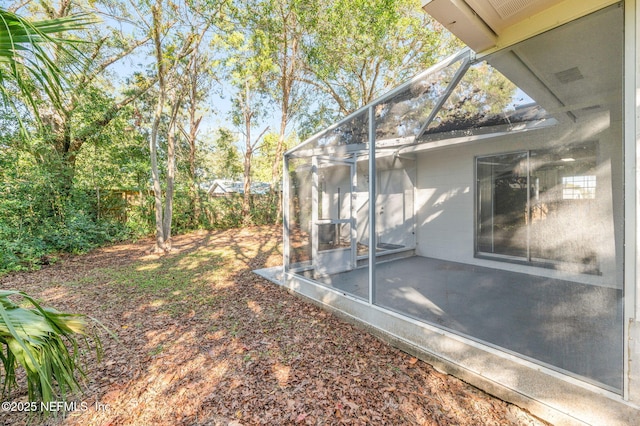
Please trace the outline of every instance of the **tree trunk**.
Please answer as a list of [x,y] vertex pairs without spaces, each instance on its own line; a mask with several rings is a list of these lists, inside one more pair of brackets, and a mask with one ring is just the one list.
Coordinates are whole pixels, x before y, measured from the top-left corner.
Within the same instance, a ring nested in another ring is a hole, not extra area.
[[246,224],[251,224],[251,164],[253,151],[251,141],[251,115],[246,113],[245,114],[245,129],[246,133],[245,135],[246,139],[244,161],[244,189],[242,209],[243,222]]
[[171,125],[168,136],[167,169],[167,177],[165,199],[164,213],[162,230],[165,245],[164,250],[169,252],[171,249],[171,229],[173,209],[174,181],[175,183],[175,135],[174,126]]
[[151,132],[150,143],[150,154],[153,190],[154,194],[155,217],[156,239],[155,252],[165,251],[165,243],[163,227],[163,210],[162,193],[159,174],[157,158],[157,142],[160,122],[162,111],[162,106],[164,102],[163,96],[160,95],[158,99]]
[[153,26],[153,35],[157,65],[158,78],[159,84],[159,91],[156,108],[154,115],[150,140],[150,151],[152,175],[153,187],[155,202],[155,216],[156,238],[155,251],[158,252],[167,250],[165,242],[162,195],[157,159],[158,133],[164,105],[166,89],[165,84],[165,70],[162,52],[160,28],[161,24],[161,9],[160,1],[152,8]]
[[251,103],[251,94],[248,81],[245,82],[243,105],[242,113],[245,126],[245,149],[243,165],[244,163],[244,190],[242,208],[242,215],[244,224],[249,224],[251,221],[251,217],[250,205],[251,201],[250,197],[251,185],[251,163],[253,151],[251,140],[251,129],[253,113]]
[[200,193],[197,182],[196,173],[196,148],[195,141],[196,135],[191,132],[189,136],[189,157],[190,191],[190,209],[192,213],[192,225],[197,225],[200,221],[200,217],[202,213]]
[[171,230],[173,207],[173,201],[175,177],[175,155],[176,125],[177,117],[180,107],[180,99],[177,94],[173,100],[172,105],[171,118],[169,124],[167,143],[167,179],[165,199],[165,206],[163,222],[163,232],[165,247],[165,251],[171,251]]
[[202,209],[199,189],[197,184],[196,169],[196,154],[197,150],[196,143],[197,133],[202,117],[197,117],[198,91],[198,55],[196,50],[192,56],[190,64],[189,119],[189,133],[185,134],[189,144],[189,152],[190,196],[190,204],[192,215],[192,225],[196,225],[199,223]]

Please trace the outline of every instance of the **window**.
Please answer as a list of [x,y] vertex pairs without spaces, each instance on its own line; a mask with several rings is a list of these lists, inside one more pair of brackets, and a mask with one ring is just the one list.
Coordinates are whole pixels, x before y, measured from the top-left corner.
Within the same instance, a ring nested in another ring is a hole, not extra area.
[[562,178],[563,192],[562,198],[565,200],[574,199],[595,199],[596,180],[596,176],[590,175],[584,175],[582,176],[568,176]]

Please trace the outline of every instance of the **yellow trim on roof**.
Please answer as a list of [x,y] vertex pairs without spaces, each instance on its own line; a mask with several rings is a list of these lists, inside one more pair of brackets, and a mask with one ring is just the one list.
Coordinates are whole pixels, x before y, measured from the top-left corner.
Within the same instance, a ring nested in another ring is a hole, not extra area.
[[606,7],[620,2],[620,0],[564,0],[555,5],[548,8],[505,29],[497,40],[496,46],[477,53],[480,56],[494,52],[522,41],[536,35],[552,29]]

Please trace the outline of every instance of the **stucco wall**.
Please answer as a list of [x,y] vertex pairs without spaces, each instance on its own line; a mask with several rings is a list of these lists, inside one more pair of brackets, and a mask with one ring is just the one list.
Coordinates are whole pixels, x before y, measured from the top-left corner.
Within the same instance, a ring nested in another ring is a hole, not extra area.
[[[571,278],[586,283],[621,288],[622,284],[623,213],[622,190],[622,135],[612,117],[608,114],[577,126],[558,126],[531,132],[516,134],[433,150],[418,152],[416,200],[417,222],[417,255],[473,264],[546,276]],[[475,157],[480,156],[551,147],[555,144],[582,141],[599,141],[599,150],[597,172],[598,185],[597,194],[599,224],[593,227],[603,233],[602,243],[598,245],[601,275],[571,274],[556,270],[483,259],[474,258],[475,210]],[[612,178],[611,170],[617,171]],[[609,124],[603,127],[603,120]]]

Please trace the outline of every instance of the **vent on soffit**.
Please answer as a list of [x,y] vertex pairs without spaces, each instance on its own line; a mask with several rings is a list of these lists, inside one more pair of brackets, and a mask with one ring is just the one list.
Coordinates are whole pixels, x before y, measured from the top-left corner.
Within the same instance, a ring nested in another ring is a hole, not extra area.
[[488,1],[502,19],[506,19],[520,12],[532,4],[532,0],[488,0]]
[[564,84],[579,80],[584,78],[577,66],[572,68],[558,72],[554,74],[559,81]]

